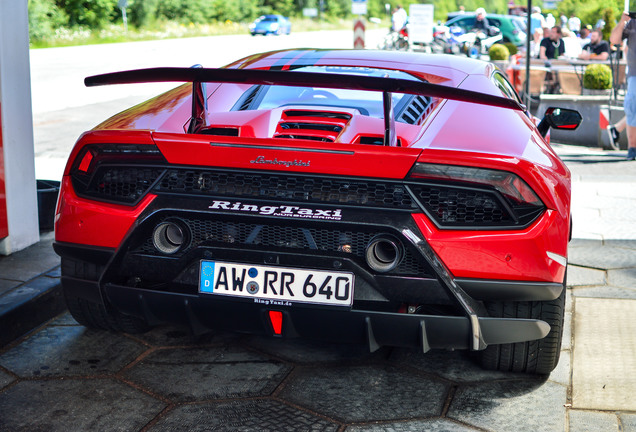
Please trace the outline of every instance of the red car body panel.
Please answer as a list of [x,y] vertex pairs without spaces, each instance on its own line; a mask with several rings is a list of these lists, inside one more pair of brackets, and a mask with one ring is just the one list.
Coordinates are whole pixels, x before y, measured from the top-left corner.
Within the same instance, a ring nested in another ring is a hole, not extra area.
[[[513,234],[505,231],[493,231],[485,233],[470,231],[451,231],[439,230],[423,215],[414,216],[416,223],[433,248],[456,278],[491,278],[505,280],[529,280],[559,282],[563,281],[565,267],[549,258],[545,251],[551,251],[562,256],[567,256],[567,246],[562,243],[563,236],[567,236],[569,228],[554,211],[548,211],[534,224],[525,230]],[[544,232],[553,230],[556,234],[552,236],[545,236]]]
[[90,239],[90,245],[99,247],[114,248],[119,246],[127,232],[147,206],[152,202],[155,196],[151,194],[146,195],[138,205],[132,208],[128,206],[98,203],[78,197],[74,192],[69,180],[66,176],[62,182],[61,186],[65,191],[58,201],[56,216],[56,241],[68,243],[87,244],[86,239]]

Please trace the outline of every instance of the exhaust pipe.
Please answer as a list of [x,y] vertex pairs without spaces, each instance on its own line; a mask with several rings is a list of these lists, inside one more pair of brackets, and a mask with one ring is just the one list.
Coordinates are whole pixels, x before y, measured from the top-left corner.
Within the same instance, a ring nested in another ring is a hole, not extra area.
[[164,221],[157,225],[154,230],[152,238],[154,247],[160,252],[166,254],[173,254],[186,246],[189,240],[189,231],[185,225],[174,221]]
[[373,238],[367,246],[365,258],[369,267],[378,272],[385,273],[395,269],[401,261],[403,256],[403,247],[399,240],[392,235],[382,234]]

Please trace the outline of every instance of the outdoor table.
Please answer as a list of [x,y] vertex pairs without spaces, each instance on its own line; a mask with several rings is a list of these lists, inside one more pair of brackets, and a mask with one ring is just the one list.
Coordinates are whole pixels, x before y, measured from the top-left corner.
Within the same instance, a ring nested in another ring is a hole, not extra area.
[[614,70],[614,66],[616,62],[609,59],[607,60],[587,60],[573,59],[568,62],[573,66],[582,87],[584,71],[588,65],[597,64],[604,64],[610,66],[613,75],[617,73],[618,77],[613,78],[613,86],[615,93],[625,81],[626,60],[620,60],[618,63],[618,71]]
[[[564,94],[581,94],[581,90],[583,86],[583,77],[586,67],[591,64],[604,64],[612,66],[612,62],[608,60],[603,61],[599,60],[561,59],[548,60],[536,59],[531,59],[530,69],[531,73],[531,79],[537,79],[541,74],[539,71],[545,72],[544,78],[548,72],[555,73],[555,82],[558,81],[562,89]],[[619,67],[618,77],[614,81],[613,85],[615,92],[624,83],[626,62],[623,60],[618,63]],[[511,70],[516,71],[525,72],[526,64],[522,60],[519,64],[512,65]],[[572,82],[571,76],[576,76],[578,84]],[[536,91],[533,93],[544,92],[542,91]]]

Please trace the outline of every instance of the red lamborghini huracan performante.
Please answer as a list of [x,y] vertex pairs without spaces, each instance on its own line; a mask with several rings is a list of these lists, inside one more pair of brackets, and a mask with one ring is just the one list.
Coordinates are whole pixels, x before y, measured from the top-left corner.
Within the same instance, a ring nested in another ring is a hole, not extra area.
[[476,350],[484,368],[547,375],[558,363],[563,325],[567,252],[571,228],[569,171],[545,140],[550,128],[575,129],[582,119],[576,111],[550,107],[541,121],[531,116],[505,77],[490,63],[460,57],[399,52],[303,49],[272,52],[247,57],[222,68],[158,68],[118,72],[85,78],[88,86],[165,81],[186,83],[111,118],[79,137],[66,167],[56,213],[54,248],[62,258],[62,282],[68,308],[77,321],[87,326],[127,332],[141,332],[160,323],[185,323],[196,333],[219,329],[265,335],[367,344],[372,351],[384,345],[440,349]]

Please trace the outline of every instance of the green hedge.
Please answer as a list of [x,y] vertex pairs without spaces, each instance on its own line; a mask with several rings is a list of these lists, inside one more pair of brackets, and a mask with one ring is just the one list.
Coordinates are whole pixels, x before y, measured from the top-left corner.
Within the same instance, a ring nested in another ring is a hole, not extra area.
[[[301,17],[303,8],[319,6],[321,0],[128,0],[127,12],[130,25],[138,29],[150,27],[156,22],[172,21],[184,24],[199,24],[229,21],[247,23],[262,14],[277,13],[287,16]],[[32,40],[42,40],[55,35],[56,30],[62,28],[89,31],[100,30],[112,24],[121,24],[122,14],[117,5],[118,0],[28,0],[30,33]],[[468,12],[484,6],[488,13],[506,13],[508,0],[368,0],[368,17],[387,17],[385,5],[389,4],[391,10],[400,3],[408,12],[410,4],[429,3],[434,5],[435,19],[444,22],[448,13],[457,11],[462,4]],[[558,13],[568,15],[575,12],[585,24],[595,24],[599,17],[603,17],[607,23],[604,33],[609,33],[620,15],[623,0],[562,0],[558,6]],[[323,8],[321,18],[327,20],[334,18],[351,18],[351,0],[322,0]]]

